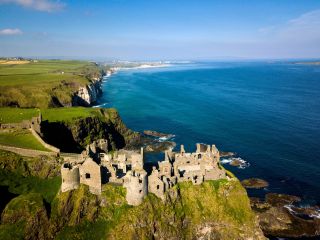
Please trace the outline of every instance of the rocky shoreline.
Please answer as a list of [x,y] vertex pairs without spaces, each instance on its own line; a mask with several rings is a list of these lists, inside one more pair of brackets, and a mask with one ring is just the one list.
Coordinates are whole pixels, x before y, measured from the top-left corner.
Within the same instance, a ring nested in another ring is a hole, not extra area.
[[273,193],[267,193],[264,200],[257,198],[250,198],[251,207],[257,216],[258,217],[260,226],[265,235],[271,237],[299,238],[304,237],[312,237],[319,236],[320,232],[320,210],[319,206],[309,206],[305,207],[299,206],[300,198],[296,196]]

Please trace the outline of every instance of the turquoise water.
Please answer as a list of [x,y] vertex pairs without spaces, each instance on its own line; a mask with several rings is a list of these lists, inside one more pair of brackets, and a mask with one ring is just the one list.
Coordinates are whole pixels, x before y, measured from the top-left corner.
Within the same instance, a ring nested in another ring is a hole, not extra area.
[[[249,62],[207,63],[178,64],[167,68],[162,68],[131,70],[123,70],[107,79],[103,86],[104,94],[100,101],[106,108],[111,106],[117,108],[128,127],[138,131],[149,129],[176,135],[175,140],[178,145],[183,143],[188,151],[194,150],[197,142],[216,144],[220,150],[236,152],[238,156],[250,163],[249,167],[242,169],[225,165],[241,179],[252,177],[259,177],[268,181],[271,185],[267,189],[249,192],[253,195],[262,195],[268,192],[278,192],[298,195],[314,203],[320,202],[320,73],[320,66],[303,65],[275,62]],[[148,156],[148,162],[156,161],[154,156]]]

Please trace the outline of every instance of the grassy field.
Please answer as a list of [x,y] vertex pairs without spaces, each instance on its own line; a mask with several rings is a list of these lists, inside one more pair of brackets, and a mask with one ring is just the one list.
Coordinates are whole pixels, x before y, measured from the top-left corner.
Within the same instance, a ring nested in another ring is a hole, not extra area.
[[100,112],[99,108],[74,107],[56,108],[43,109],[31,108],[11,108],[5,107],[0,109],[0,123],[19,123],[25,120],[30,120],[33,116],[38,116],[39,112],[41,112],[43,121],[47,121],[51,122],[62,121],[67,122],[79,118],[83,118],[93,116],[100,116]]
[[41,61],[22,64],[0,64],[0,106],[11,106],[13,105],[23,107],[39,107],[46,108],[52,106],[55,104],[52,99],[57,99],[62,105],[71,103],[71,97],[72,93],[89,82],[89,78],[99,75],[100,69],[93,63],[82,61],[47,60],[39,60]]
[[31,149],[45,151],[51,151],[47,149],[31,134],[32,133],[28,130],[15,130],[8,132],[0,131],[0,144],[16,147]]
[[43,109],[41,110],[42,116],[43,121],[47,120],[50,122],[64,121],[65,122],[71,121],[74,119],[100,115],[99,109],[97,108],[74,107],[73,107],[71,108],[59,108]]
[[39,109],[33,108],[9,108],[5,107],[7,108],[0,108],[0,123],[19,123],[23,121],[24,120],[30,120],[32,117],[37,116],[38,116],[39,112]]
[[[0,108],[0,123],[18,123],[24,120],[30,120],[33,116],[38,116],[39,112],[41,112],[43,121],[56,122],[71,122],[76,119],[89,117],[92,116],[102,116],[99,109],[97,108],[74,107],[70,108],[58,108],[40,109],[32,108],[28,109],[18,108],[9,108]],[[45,151],[49,151],[48,149],[44,148],[32,134],[29,130],[10,130],[8,131],[0,131],[0,144],[17,147],[39,150]]]

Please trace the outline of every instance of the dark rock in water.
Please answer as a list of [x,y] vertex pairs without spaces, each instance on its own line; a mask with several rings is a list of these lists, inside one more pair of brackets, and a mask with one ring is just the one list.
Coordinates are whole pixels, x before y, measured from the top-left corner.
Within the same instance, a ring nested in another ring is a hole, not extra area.
[[176,146],[176,143],[171,141],[167,141],[163,142],[152,142],[152,143],[145,146],[145,151],[148,152],[152,152],[156,153],[163,152],[167,150],[172,149]]
[[220,152],[220,157],[231,157],[236,155],[236,154],[232,152],[228,152],[220,151],[219,154]]
[[141,147],[144,147],[144,152],[160,153],[170,149],[173,149],[176,145],[176,143],[172,141],[159,141],[159,140],[152,137],[144,136],[146,135],[141,135],[141,136],[138,141],[135,141],[134,144],[130,144],[125,147],[125,149],[130,150],[136,150],[136,151],[140,150]]
[[266,236],[275,237],[288,237],[292,238],[309,237],[313,237],[320,236],[320,213],[318,207],[312,207],[302,208],[297,206],[293,206],[292,204],[301,200],[299,197],[290,195],[270,193],[266,195],[266,200],[264,201],[257,198],[250,198],[252,208],[258,217],[260,226]]
[[269,185],[270,184],[266,181],[262,179],[256,178],[248,178],[250,179],[246,179],[242,181],[241,180],[241,184],[246,188],[256,188],[256,189],[268,187]]
[[168,139],[173,137],[175,135],[171,134],[167,134],[154,131],[150,130],[144,130],[144,132],[143,133],[148,136],[161,138],[165,138]]
[[232,166],[238,167],[242,165],[243,163],[243,162],[237,159],[235,159],[231,161],[230,164]]
[[300,202],[301,200],[301,198],[296,196],[283,194],[272,193],[268,193],[267,195],[266,193],[266,202],[274,206],[282,206],[292,204],[296,202]]

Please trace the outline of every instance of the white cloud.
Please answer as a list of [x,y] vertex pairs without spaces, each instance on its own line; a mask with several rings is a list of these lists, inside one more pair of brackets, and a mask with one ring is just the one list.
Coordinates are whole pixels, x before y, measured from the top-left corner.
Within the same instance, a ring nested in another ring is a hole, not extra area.
[[4,29],[0,30],[0,35],[19,35],[23,33],[21,30],[16,28],[17,29],[11,29],[7,28],[9,29]]
[[265,27],[258,30],[261,34],[265,36],[269,36],[271,39],[281,41],[279,40],[285,41],[289,41],[289,40],[297,42],[307,42],[320,40],[320,9],[305,13],[296,18],[292,19],[281,25],[277,25]]
[[28,8],[34,9],[39,11],[43,11],[50,12],[58,11],[64,8],[65,4],[60,2],[61,1],[42,0],[0,0],[0,4],[9,4],[11,3]]

